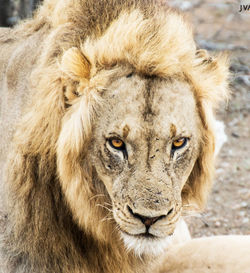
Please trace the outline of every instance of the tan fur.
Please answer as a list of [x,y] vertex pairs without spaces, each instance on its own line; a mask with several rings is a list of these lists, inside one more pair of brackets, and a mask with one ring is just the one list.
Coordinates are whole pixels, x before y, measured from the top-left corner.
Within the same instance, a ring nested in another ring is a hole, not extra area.
[[[0,168],[1,182],[4,187],[6,222],[2,242],[2,255],[8,266],[16,272],[148,272],[158,263],[153,254],[153,240],[138,237],[145,232],[145,227],[140,220],[132,215],[128,207],[135,213],[149,217],[164,216],[149,229],[159,240],[159,251],[165,247],[165,239],[173,233],[183,211],[203,209],[212,181],[214,158],[214,109],[228,96],[227,81],[228,74],[227,58],[223,56],[210,58],[204,50],[197,51],[190,27],[181,15],[165,6],[164,2],[152,0],[102,1],[63,0],[55,1],[47,0],[40,8],[34,18],[21,24],[6,34],[0,36],[1,108],[1,139]],[[107,140],[111,135],[121,137],[127,145],[128,158],[111,148]],[[185,136],[190,139],[184,149],[171,154],[172,141],[178,136]],[[142,245],[137,250],[133,240]],[[143,252],[146,244],[149,252]],[[121,234],[127,238],[122,241]]]
[[231,235],[229,236],[217,236],[194,239],[188,242],[182,244],[178,244],[172,247],[168,252],[165,258],[166,260],[164,267],[159,273],[218,273],[222,272],[227,273],[243,272],[245,273],[249,272],[250,267],[249,254],[250,236]]

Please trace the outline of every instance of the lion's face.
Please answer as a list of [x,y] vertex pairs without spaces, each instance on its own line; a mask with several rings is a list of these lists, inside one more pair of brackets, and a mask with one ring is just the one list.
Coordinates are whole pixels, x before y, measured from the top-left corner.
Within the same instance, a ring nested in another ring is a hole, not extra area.
[[182,189],[191,172],[199,153],[200,133],[199,129],[201,125],[193,93],[188,83],[179,78],[164,79],[143,77],[137,74],[130,74],[112,78],[102,95],[105,103],[101,108],[93,128],[91,141],[89,146],[92,164],[95,168],[99,178],[103,182],[112,201],[114,218],[118,225],[126,245],[140,252],[157,252],[162,250],[169,239],[168,236],[172,235],[182,210]]

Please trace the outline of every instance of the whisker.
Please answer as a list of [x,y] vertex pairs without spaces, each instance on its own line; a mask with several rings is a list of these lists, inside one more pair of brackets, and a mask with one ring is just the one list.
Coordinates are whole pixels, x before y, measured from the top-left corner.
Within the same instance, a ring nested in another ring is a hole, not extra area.
[[110,221],[115,220],[111,217],[106,217],[108,216],[104,217],[105,218],[101,219],[101,222]]
[[96,204],[97,207],[99,207],[103,208],[112,213],[114,212],[109,208],[105,206],[100,204]]
[[118,231],[119,233],[121,230],[121,228],[117,225],[116,225],[114,230],[112,231],[112,235],[113,233]]
[[200,214],[199,211],[199,209],[197,205],[195,204],[186,204],[182,206],[182,210],[181,215],[184,216],[196,216]]
[[192,217],[200,217],[200,214],[194,211],[191,211],[187,212],[182,213],[182,215],[181,216],[185,218]]
[[186,204],[181,207],[185,209],[188,208],[193,208],[195,211],[195,209],[198,210],[199,209],[197,205],[195,204]]
[[105,195],[103,194],[97,194],[89,198],[89,202],[90,201],[96,198],[101,197],[105,197]]
[[104,202],[104,206],[105,205],[112,207],[112,204],[108,203],[109,202]]

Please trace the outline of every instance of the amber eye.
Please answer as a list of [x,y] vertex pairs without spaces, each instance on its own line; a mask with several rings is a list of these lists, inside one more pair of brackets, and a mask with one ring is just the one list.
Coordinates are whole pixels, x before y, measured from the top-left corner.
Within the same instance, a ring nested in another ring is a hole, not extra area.
[[109,139],[109,143],[111,146],[112,147],[119,150],[123,150],[125,147],[125,145],[123,141],[117,138],[111,138],[113,139]]
[[174,141],[172,145],[172,148],[175,149],[179,149],[185,146],[187,142],[187,138],[183,137],[184,138],[180,138]]

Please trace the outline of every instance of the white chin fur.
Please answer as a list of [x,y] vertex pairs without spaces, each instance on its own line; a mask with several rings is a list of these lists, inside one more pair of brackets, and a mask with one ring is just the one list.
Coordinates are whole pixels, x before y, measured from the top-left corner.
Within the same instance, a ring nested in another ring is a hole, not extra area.
[[143,255],[157,256],[165,252],[168,247],[172,244],[176,244],[185,242],[191,240],[191,237],[187,226],[183,219],[180,219],[177,224],[173,235],[172,236],[168,236],[164,238],[142,238],[121,232],[121,236],[128,251],[132,251],[139,257]]
[[127,234],[122,232],[121,236],[128,251],[133,251],[136,255],[140,257],[144,254],[152,256],[157,256],[163,253],[167,247],[171,244],[172,240],[172,236],[170,236],[163,238],[142,238]]

